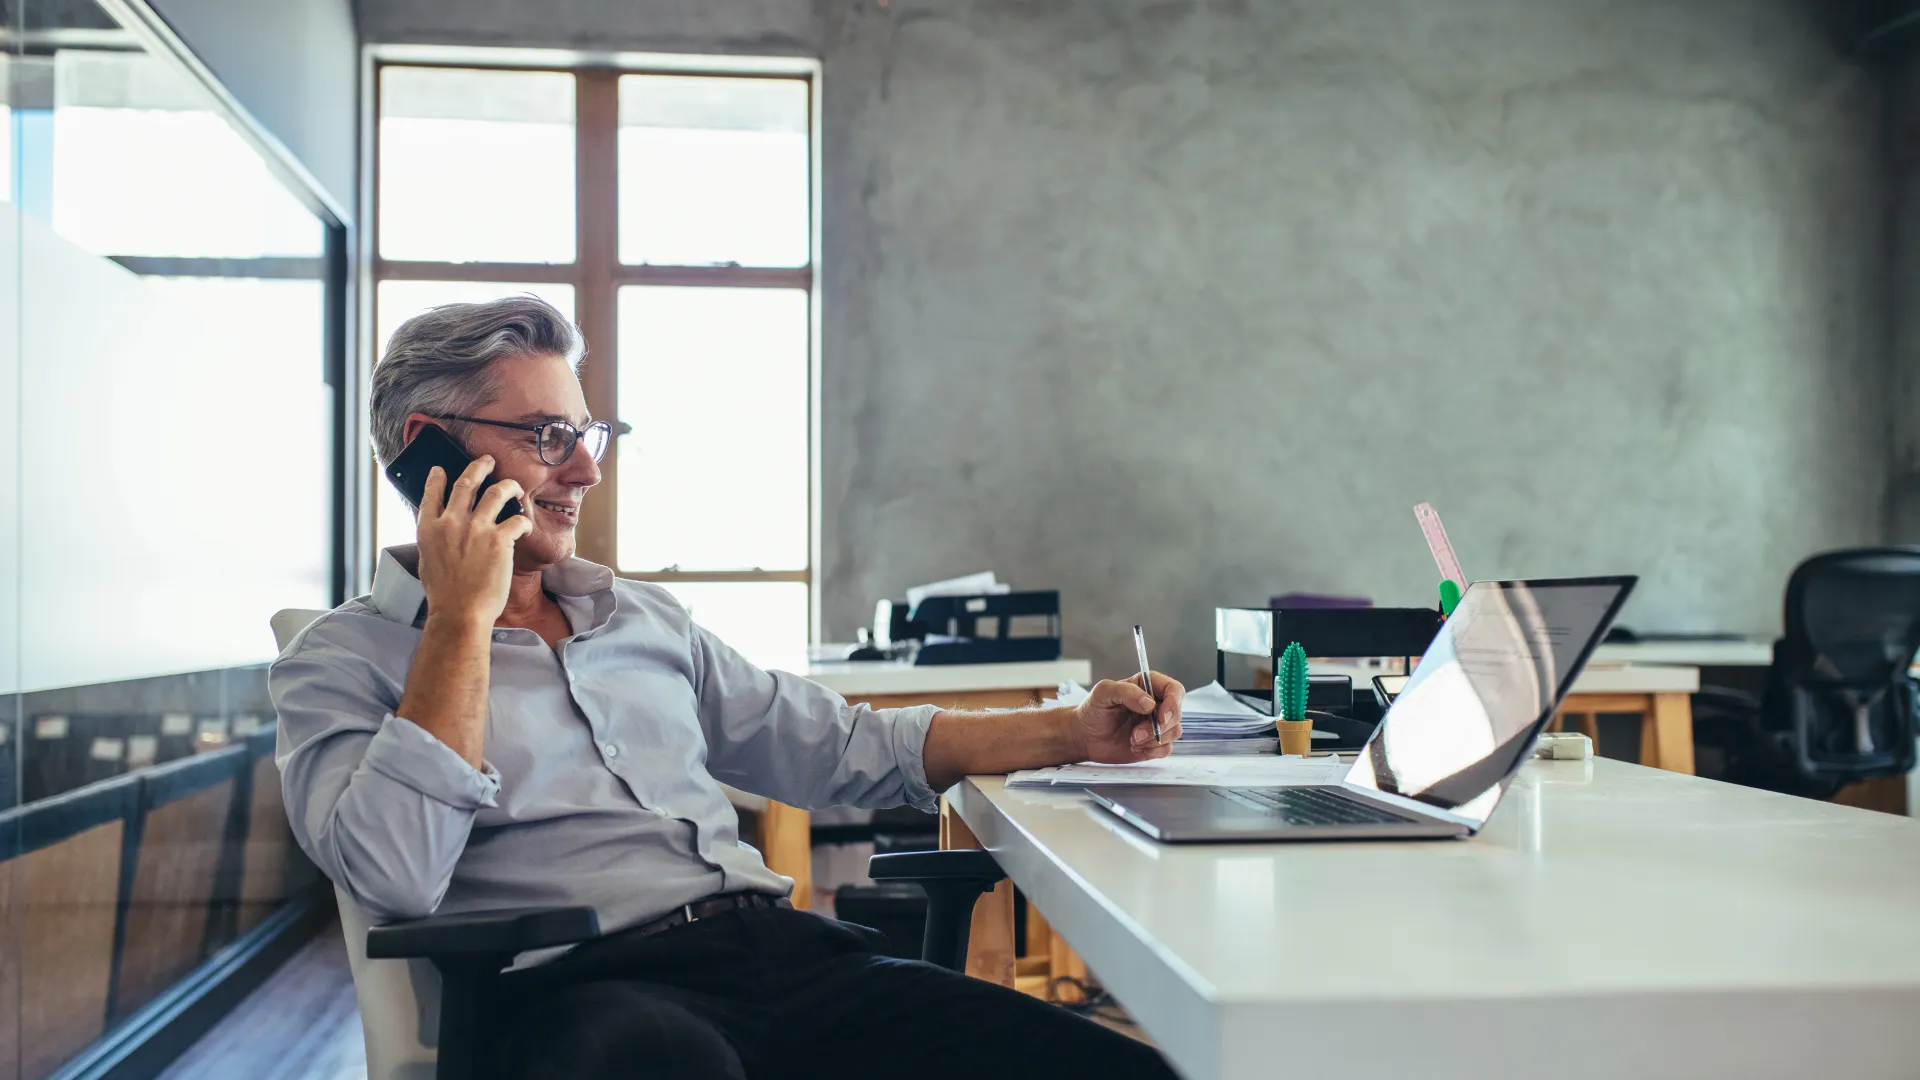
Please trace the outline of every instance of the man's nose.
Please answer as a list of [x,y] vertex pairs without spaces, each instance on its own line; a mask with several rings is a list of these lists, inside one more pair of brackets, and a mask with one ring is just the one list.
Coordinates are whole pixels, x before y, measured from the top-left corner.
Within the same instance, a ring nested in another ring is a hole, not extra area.
[[574,486],[591,487],[597,485],[602,480],[602,473],[598,463],[587,453],[584,445],[579,445],[563,464],[557,469],[561,482]]

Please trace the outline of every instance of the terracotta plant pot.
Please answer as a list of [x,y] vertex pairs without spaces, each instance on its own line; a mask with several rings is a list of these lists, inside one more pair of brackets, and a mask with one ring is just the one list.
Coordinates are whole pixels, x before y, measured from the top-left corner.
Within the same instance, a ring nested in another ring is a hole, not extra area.
[[1282,754],[1304,756],[1309,755],[1312,751],[1311,738],[1313,727],[1311,720],[1293,721],[1278,719],[1276,725]]

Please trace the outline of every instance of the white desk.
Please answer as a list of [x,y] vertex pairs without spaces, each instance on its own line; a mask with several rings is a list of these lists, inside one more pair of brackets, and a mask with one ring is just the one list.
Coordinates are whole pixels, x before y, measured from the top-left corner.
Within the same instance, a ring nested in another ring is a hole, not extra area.
[[1772,642],[1764,639],[1736,640],[1654,640],[1628,644],[1602,644],[1596,648],[1591,662],[1600,664],[1677,665],[1699,667],[1766,667],[1772,663]]
[[[1559,730],[1565,717],[1573,717],[1580,730],[1599,744],[1599,714],[1628,714],[1641,716],[1640,763],[1685,773],[1694,772],[1693,731],[1690,696],[1700,688],[1700,674],[1696,667],[1614,663],[1586,667],[1577,678],[1551,730]],[[1314,673],[1351,675],[1357,692],[1370,692],[1372,670],[1349,665],[1321,663],[1312,667]]]
[[1051,924],[1190,1080],[1289,1077],[1535,1078],[1914,1077],[1920,1068],[1920,822],[1778,795],[1602,759],[1528,765],[1480,838],[1462,842],[1159,846],[1068,792],[1003,789],[1000,777],[974,777],[948,794],[959,814]]
[[917,666],[902,662],[811,661],[799,673],[853,701],[900,695],[929,695],[926,700],[943,695],[1043,688],[1050,694],[1061,682],[1075,681],[1087,686],[1091,681],[1091,664],[1084,659],[1065,659],[1047,662]]
[[[1585,667],[1576,679],[1569,695],[1656,694],[1671,693],[1692,694],[1700,688],[1698,668],[1683,666],[1649,666],[1617,664]],[[1345,675],[1350,676],[1356,693],[1371,694],[1371,678],[1377,672],[1354,665],[1322,663],[1310,666],[1310,674]]]

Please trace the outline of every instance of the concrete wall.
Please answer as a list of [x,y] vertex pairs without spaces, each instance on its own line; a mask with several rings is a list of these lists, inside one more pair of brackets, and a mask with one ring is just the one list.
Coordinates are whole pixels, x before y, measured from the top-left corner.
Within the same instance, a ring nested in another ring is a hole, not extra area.
[[1920,51],[1914,51],[1904,60],[1888,68],[1886,137],[1892,208],[1890,216],[1893,251],[1890,296],[1892,300],[1892,343],[1894,442],[1890,539],[1896,543],[1920,544]]
[[258,122],[290,151],[342,210],[350,214],[355,205],[357,188],[358,53],[356,32],[349,0],[150,0],[154,8]]
[[443,44],[817,56],[820,22],[810,0],[540,0],[357,0],[362,37],[369,42]]
[[728,50],[813,51],[825,58],[825,623],[844,639],[880,596],[937,576],[989,567],[1016,583],[1064,590],[1070,653],[1091,656],[1103,676],[1126,670],[1126,626],[1146,622],[1161,665],[1191,681],[1211,674],[1210,608],[1294,588],[1362,593],[1388,603],[1430,603],[1435,575],[1409,511],[1422,498],[1439,505],[1473,576],[1636,571],[1644,580],[1625,621],[1645,629],[1773,630],[1786,571],[1809,551],[1883,537],[1891,455],[1880,93],[1874,75],[1841,60],[1799,0],[1623,0],[1600,8],[1583,0],[1217,0],[931,0],[635,4],[579,0],[531,14],[503,0],[364,2],[367,38]]

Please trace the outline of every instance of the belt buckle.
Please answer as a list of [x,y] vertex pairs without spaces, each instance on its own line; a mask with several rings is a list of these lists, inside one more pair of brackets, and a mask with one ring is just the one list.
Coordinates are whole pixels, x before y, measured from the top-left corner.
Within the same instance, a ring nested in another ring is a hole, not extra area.
[[689,924],[697,920],[697,916],[693,913],[691,903],[683,904],[683,914],[685,918],[685,923]]

